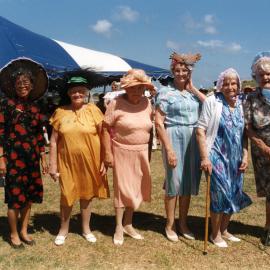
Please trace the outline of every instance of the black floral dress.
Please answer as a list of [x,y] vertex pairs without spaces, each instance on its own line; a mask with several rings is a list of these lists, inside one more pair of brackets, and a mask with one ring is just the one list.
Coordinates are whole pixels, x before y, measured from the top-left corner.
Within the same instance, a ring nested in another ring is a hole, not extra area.
[[[251,124],[253,129],[258,137],[263,140],[266,145],[270,147],[270,102],[262,95],[261,91],[258,87],[255,93],[250,93],[247,98],[246,102],[244,103],[245,121],[246,124]],[[261,151],[256,144],[251,141],[251,152],[254,170],[255,179],[256,183],[256,188],[258,197],[266,197],[269,202],[270,200],[270,161]]]
[[39,111],[38,107],[32,103],[17,99],[4,99],[0,105],[0,146],[3,146],[7,167],[5,194],[5,201],[10,209],[22,209],[29,203],[41,203],[43,196],[43,188],[40,170],[40,153],[45,151],[45,143],[42,129],[44,122],[44,116]]

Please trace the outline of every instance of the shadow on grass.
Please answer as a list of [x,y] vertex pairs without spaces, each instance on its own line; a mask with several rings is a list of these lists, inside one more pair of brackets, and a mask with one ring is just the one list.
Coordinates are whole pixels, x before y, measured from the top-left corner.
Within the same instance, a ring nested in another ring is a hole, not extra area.
[[[135,212],[133,220],[134,227],[143,231],[152,231],[164,235],[164,229],[166,222],[165,218],[163,216],[145,212]],[[36,213],[32,218],[32,225],[29,230],[40,231],[47,231],[53,235],[57,235],[60,224],[59,214],[54,212],[40,214]],[[91,229],[94,231],[98,231],[107,236],[112,236],[115,228],[115,216],[111,215],[101,215],[96,213],[92,213],[91,218]],[[242,223],[238,221],[231,221],[229,227],[229,231],[234,234],[241,235],[247,235],[259,238],[263,232],[263,228],[261,227]],[[205,220],[203,217],[193,216],[189,216],[188,220],[189,226],[195,234],[197,240],[204,240],[204,224]],[[73,215],[70,221],[70,232],[73,233],[81,234],[81,225],[80,214]],[[0,235],[5,235],[8,231],[7,219],[2,217],[0,221],[1,230]],[[178,224],[178,220],[176,220],[176,224]],[[209,233],[210,231],[210,225],[209,227]]]

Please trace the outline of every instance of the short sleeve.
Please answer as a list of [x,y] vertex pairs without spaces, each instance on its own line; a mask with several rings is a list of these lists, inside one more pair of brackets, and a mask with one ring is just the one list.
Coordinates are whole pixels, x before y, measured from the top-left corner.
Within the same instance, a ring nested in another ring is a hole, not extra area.
[[55,111],[49,120],[50,125],[57,131],[59,130],[60,125],[60,121],[63,115],[62,108],[59,108],[55,110]]
[[245,124],[247,125],[252,123],[252,118],[251,103],[251,98],[250,100],[249,95],[246,100],[243,102],[243,106],[244,114]]
[[213,96],[209,97],[202,103],[202,108],[199,119],[198,120],[197,124],[197,128],[201,128],[202,129],[207,130],[211,116],[212,112],[210,106],[210,99],[214,97],[211,97]]
[[173,102],[172,98],[174,97],[168,97],[167,95],[167,91],[163,90],[163,91],[161,90],[158,94],[156,98],[156,100],[155,104],[156,108],[158,108],[165,114],[167,114],[168,110],[168,106],[170,102]]
[[96,126],[100,124],[103,121],[104,117],[102,113],[98,107],[94,104],[89,104],[87,109],[92,113],[92,116]]
[[114,125],[115,121],[115,112],[116,100],[112,100],[109,104],[106,110],[104,118],[104,121],[107,125],[112,126]]

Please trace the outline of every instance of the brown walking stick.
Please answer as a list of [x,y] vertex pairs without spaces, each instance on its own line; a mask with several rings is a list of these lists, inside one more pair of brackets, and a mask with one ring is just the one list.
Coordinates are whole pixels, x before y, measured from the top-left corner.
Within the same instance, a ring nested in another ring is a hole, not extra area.
[[206,172],[206,179],[207,183],[206,194],[206,198],[205,215],[205,232],[204,245],[204,249],[203,254],[206,255],[207,253],[208,234],[209,220],[209,215],[210,197],[210,176],[209,172]]

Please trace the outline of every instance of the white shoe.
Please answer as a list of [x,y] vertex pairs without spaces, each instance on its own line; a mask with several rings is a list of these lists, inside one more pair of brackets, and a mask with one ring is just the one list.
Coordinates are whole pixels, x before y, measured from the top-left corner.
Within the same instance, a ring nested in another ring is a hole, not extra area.
[[114,234],[113,241],[114,245],[123,245],[124,241],[124,238],[120,239],[116,239],[116,234]]
[[88,242],[95,243],[97,240],[93,233],[84,234],[84,232],[82,235]]
[[195,238],[194,234],[190,232],[191,233],[181,233],[181,235],[185,238],[189,240],[195,240]]
[[226,242],[226,241],[223,240],[219,242],[214,241],[212,237],[212,235],[210,235],[210,241],[216,246],[222,248],[227,248],[228,246]]
[[64,245],[67,235],[65,236],[61,235],[57,235],[57,237],[56,237],[54,242],[55,244],[55,245],[59,246]]
[[174,232],[171,234],[170,235],[165,227],[165,232],[167,239],[173,242],[177,242],[178,240],[178,235]]
[[128,231],[123,228],[123,232],[132,238],[138,240],[142,240],[145,238],[143,236],[135,231],[134,230],[134,234],[129,233]]
[[232,242],[240,242],[241,240],[241,239],[236,237],[232,235],[228,237],[227,237],[223,235],[222,236],[222,237]]

